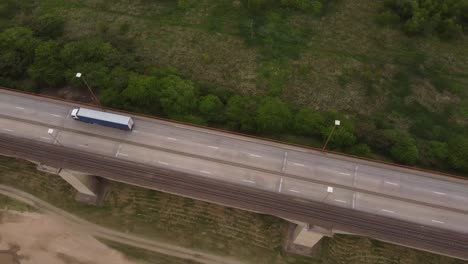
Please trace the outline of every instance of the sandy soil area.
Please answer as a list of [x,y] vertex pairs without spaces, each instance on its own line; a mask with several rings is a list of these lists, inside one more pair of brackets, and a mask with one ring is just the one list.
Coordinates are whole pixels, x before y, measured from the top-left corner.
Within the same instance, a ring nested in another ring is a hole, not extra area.
[[16,251],[17,259],[22,264],[43,264],[41,263],[53,264],[135,264],[125,258],[122,254],[108,247],[95,239],[86,232],[64,224],[50,216],[36,213],[23,213],[12,211],[0,211],[0,251],[9,250],[14,257]]

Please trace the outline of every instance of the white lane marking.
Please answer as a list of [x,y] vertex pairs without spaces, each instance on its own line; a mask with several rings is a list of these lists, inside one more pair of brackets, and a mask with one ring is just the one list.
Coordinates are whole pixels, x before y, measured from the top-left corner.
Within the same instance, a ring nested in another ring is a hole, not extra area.
[[249,155],[253,157],[255,157],[260,158],[261,156],[260,155],[252,154],[250,153]]
[[51,140],[51,138],[42,136],[40,138],[47,140]]
[[300,191],[293,189],[288,189],[288,191],[296,193],[300,193]]
[[126,157],[130,156],[129,155],[124,153],[118,153],[118,155]]
[[50,114],[51,116],[58,117],[63,117],[60,115],[54,114]]
[[305,167],[305,165],[303,164],[297,163],[293,163],[293,165],[298,166]]
[[250,180],[245,180],[245,179],[241,181],[251,183],[255,184],[257,182]]
[[138,133],[140,132],[136,130],[132,130],[132,132],[137,133]]
[[281,176],[280,181],[278,192],[281,192],[282,188],[283,180],[283,176],[282,178]]
[[383,209],[381,209],[382,211],[390,213],[396,213],[394,211]]
[[10,132],[14,132],[15,131],[10,129],[4,128],[2,128],[2,130]]
[[119,154],[122,146],[120,143],[119,146],[115,155],[115,157],[118,157]]
[[347,201],[336,199],[334,200],[341,203],[347,203]]
[[83,147],[87,147],[85,148],[89,147],[87,145],[80,144],[77,146]]
[[169,140],[174,140],[172,141],[178,140],[176,138],[168,137],[166,138]]
[[208,171],[200,170],[201,173],[208,174],[212,174],[212,173]]
[[446,195],[446,193],[434,191],[433,193],[440,195]]
[[356,192],[353,192],[352,203],[352,208],[354,209],[355,208],[356,196]]
[[169,163],[161,161],[158,161],[159,164],[168,165],[169,165]]
[[444,222],[436,220],[430,220],[433,222],[437,223],[444,224]]
[[286,166],[287,156],[288,152],[286,151],[285,150],[283,161],[281,172],[282,171],[283,173]]
[[[357,175],[358,166],[355,166],[353,178],[353,186],[354,186],[356,185]],[[354,207],[354,199],[353,201],[353,209]]]
[[398,184],[393,182],[385,181],[385,183],[396,186],[400,185]]
[[208,146],[208,148],[217,149],[219,149],[219,147],[213,146]]
[[348,173],[345,173],[341,172],[338,174],[350,176],[352,174]]
[[24,110],[26,108],[20,107],[14,107],[17,109]]

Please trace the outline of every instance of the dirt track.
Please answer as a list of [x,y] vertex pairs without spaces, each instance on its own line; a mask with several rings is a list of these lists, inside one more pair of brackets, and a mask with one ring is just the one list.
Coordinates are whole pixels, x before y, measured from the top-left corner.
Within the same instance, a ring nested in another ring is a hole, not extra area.
[[[10,251],[10,257],[20,260],[21,264],[36,263],[59,264],[77,263],[102,264],[112,263],[119,264],[131,264],[134,263],[115,250],[111,249],[85,232],[81,232],[76,226],[69,226],[65,224],[58,219],[45,214],[33,213],[23,213],[12,211],[0,211],[0,232],[1,236],[0,249]],[[7,264],[16,262],[12,259],[6,260],[0,260]]]
[[[242,262],[205,253],[160,242],[125,233],[120,232],[99,226],[86,221],[41,200],[29,194],[8,186],[0,185],[0,194],[4,195],[23,202],[47,214],[52,218],[67,226],[72,227],[76,230],[79,230],[80,235],[89,236],[93,236],[124,244],[131,246],[149,250],[155,252],[180,258],[187,259],[206,264],[241,264]],[[101,262],[104,263],[127,263],[125,262]],[[48,262],[38,262],[41,263],[50,263]]]

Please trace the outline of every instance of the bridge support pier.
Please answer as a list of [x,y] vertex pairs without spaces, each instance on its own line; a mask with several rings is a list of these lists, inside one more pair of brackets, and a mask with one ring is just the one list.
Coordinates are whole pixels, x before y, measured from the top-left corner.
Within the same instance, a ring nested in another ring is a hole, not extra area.
[[324,235],[324,234],[311,230],[310,225],[297,225],[294,231],[293,236],[293,243],[297,245],[306,247],[311,248],[312,248],[321,240]]
[[104,188],[102,181],[97,177],[84,172],[76,171],[68,169],[57,168],[43,164],[35,162],[38,170],[53,174],[57,174],[74,188],[77,192],[75,199],[78,201],[96,205],[99,203],[99,199],[102,195]]
[[310,255],[314,252],[319,248],[321,239],[325,236],[332,237],[333,235],[332,231],[318,226],[302,223],[297,223],[291,224],[288,237],[288,241],[285,247],[286,250],[290,252],[302,255]]
[[85,173],[80,172],[67,169],[61,169],[58,175],[60,176],[77,190],[79,193],[93,197],[97,197],[97,191],[99,182],[96,177]]

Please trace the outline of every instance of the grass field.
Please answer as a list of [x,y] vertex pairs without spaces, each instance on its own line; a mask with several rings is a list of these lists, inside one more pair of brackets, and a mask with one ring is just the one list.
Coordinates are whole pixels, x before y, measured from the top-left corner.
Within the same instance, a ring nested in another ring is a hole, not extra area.
[[[392,100],[403,100],[403,106],[413,102],[419,103],[428,111],[439,111],[450,105],[455,105],[460,119],[467,114],[464,108],[467,99],[468,69],[466,39],[448,42],[433,38],[409,38],[398,30],[379,26],[375,21],[381,2],[371,0],[333,1],[325,15],[311,20],[310,15],[294,12],[280,17],[268,24],[283,37],[272,36],[272,45],[255,44],[259,36],[246,34],[242,27],[247,17],[238,1],[222,0],[180,1],[188,4],[181,6],[175,1],[133,1],[87,0],[75,1],[45,0],[38,3],[37,12],[53,13],[67,18],[66,37],[73,39],[102,35],[118,45],[128,45],[150,65],[174,66],[190,79],[232,89],[241,93],[251,95],[279,94],[288,101],[297,105],[306,105],[323,110],[333,109],[368,115],[378,112],[397,115],[405,113]],[[290,24],[290,29],[284,30],[276,24]],[[408,116],[402,116],[401,125]]]
[[[34,164],[0,156],[0,182],[23,190],[92,222],[182,246],[233,257],[252,263],[278,264],[335,263],[375,264],[406,263],[410,264],[429,263],[466,263],[445,257],[358,237],[345,235],[337,235],[332,239],[328,238],[324,239],[321,251],[314,257],[309,258],[286,254],[282,250],[282,245],[287,226],[286,221],[273,217],[220,206],[177,196],[116,183],[111,183],[111,190],[101,207],[90,206],[78,203],[73,200],[74,190],[59,177],[36,171]],[[24,207],[0,197],[0,206],[15,204],[14,208],[22,210]],[[151,260],[155,255],[148,253],[141,253],[149,263],[159,263]],[[118,247],[131,256],[141,251]]]
[[[316,0],[325,4],[322,12],[286,7],[278,0],[270,1],[257,9],[250,7],[251,0],[153,0],[71,0],[24,0],[19,5],[7,0],[10,4],[0,5],[0,12],[7,13],[11,20],[0,19],[0,28],[18,25],[29,27],[43,40],[52,37],[55,44],[43,52],[44,42],[26,56],[36,55],[29,67],[18,67],[22,75],[15,75],[7,70],[16,68],[13,60],[0,80],[3,86],[34,90],[51,95],[64,96],[63,91],[79,93],[80,84],[71,72],[80,71],[88,75],[102,103],[107,106],[262,136],[315,147],[323,146],[333,119],[341,119],[343,124],[332,138],[329,149],[341,152],[461,175],[468,173],[466,148],[459,146],[468,144],[464,135],[468,133],[468,70],[468,43],[466,34],[455,40],[445,40],[435,36],[409,36],[395,25],[383,25],[381,13],[384,7],[382,1],[362,0]],[[263,105],[269,103],[271,97],[279,97],[286,104],[281,109],[286,115],[271,115],[278,120],[269,123],[282,125],[268,128],[262,123],[270,110],[263,112]],[[191,101],[176,108],[164,103],[170,94]],[[232,115],[235,103],[252,102],[246,111]],[[180,88],[182,84],[194,85],[193,95],[170,91]],[[99,55],[90,53],[109,44],[116,49]],[[51,54],[57,54],[57,70],[50,66]],[[2,49],[7,57],[19,52],[6,50],[16,45],[11,44]],[[172,84],[162,76],[180,74]],[[40,27],[50,30],[59,35],[44,35]],[[234,95],[246,95],[237,101],[228,101]],[[5,34],[11,34],[21,29],[8,29]],[[94,38],[107,43],[88,41]]]
[[13,210],[22,212],[29,211],[34,211],[34,208],[32,208],[28,205],[23,203],[7,197],[2,195],[0,195],[0,210]]

